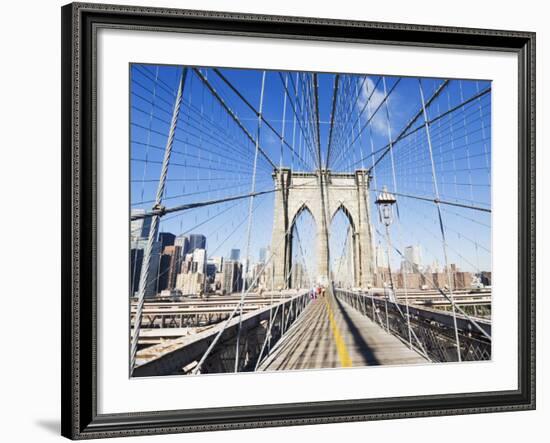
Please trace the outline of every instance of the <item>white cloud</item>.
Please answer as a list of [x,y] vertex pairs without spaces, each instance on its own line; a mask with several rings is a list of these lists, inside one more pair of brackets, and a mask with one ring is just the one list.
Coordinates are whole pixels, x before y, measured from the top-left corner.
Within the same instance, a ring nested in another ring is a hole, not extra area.
[[[363,84],[359,99],[357,102],[358,112],[362,111],[366,103],[366,108],[363,112],[361,119],[363,125],[368,121],[380,105],[385,97],[382,80],[380,81],[377,88],[375,88],[375,82],[368,76]],[[384,103],[372,118],[369,124],[373,132],[378,135],[386,137],[388,136],[388,125],[385,106],[387,106]],[[390,128],[392,128],[392,136],[394,135],[391,123],[392,111],[392,107],[391,103],[396,101],[395,90],[390,97],[388,102],[390,105]]]

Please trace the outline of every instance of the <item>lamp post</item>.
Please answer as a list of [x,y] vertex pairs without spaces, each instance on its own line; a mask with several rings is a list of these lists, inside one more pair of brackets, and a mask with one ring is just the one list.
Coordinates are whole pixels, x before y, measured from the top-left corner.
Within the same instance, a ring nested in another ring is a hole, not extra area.
[[378,207],[379,211],[380,222],[384,224],[386,236],[387,244],[386,252],[388,264],[388,270],[390,273],[390,283],[393,291],[393,284],[391,275],[389,247],[390,243],[390,233],[389,228],[393,221],[393,206],[396,202],[396,199],[394,195],[388,192],[386,186],[384,186],[382,191],[379,195],[375,203]]
[[[390,258],[390,251],[389,247],[390,243],[390,232],[389,228],[393,221],[393,206],[396,202],[396,199],[394,195],[388,192],[386,186],[384,186],[375,203],[378,207],[379,211],[380,222],[384,224],[386,236],[386,246],[387,264],[389,277],[389,281],[392,300],[394,299],[395,290],[391,271]],[[386,318],[386,325],[389,332],[388,311],[387,301],[388,299],[388,294],[386,291],[386,286],[384,283]]]

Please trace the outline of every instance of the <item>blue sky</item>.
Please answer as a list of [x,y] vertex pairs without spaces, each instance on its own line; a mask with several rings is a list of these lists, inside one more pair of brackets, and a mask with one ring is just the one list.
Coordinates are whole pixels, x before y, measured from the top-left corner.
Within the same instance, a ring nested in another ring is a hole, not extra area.
[[[218,102],[193,70],[188,69],[164,200],[166,207],[250,193],[253,173],[254,145]],[[490,86],[490,82],[452,79],[427,109],[428,120],[440,117],[430,125],[433,158],[440,199],[490,209],[491,125],[491,94],[487,93],[450,113],[444,114]],[[331,141],[331,170],[346,171],[370,167],[372,163],[421,108],[420,84],[427,101],[444,80],[342,74],[338,79],[339,91]],[[132,65],[130,71],[131,207],[150,209],[155,196],[176,90],[183,67],[147,65]],[[303,112],[311,99],[311,74],[266,71],[262,115],[293,149],[294,153],[263,123],[260,129],[260,146],[274,163],[300,170],[314,170],[316,163],[310,134],[316,130]],[[434,197],[434,181],[427,135],[421,117],[410,129],[421,128],[393,145],[393,156],[387,155],[376,165],[371,183],[371,201],[376,199],[376,190],[386,186],[391,191],[412,196]],[[168,215],[161,220],[160,230],[175,233],[200,233],[207,236],[208,255],[228,256],[231,249],[238,248],[244,257],[249,199],[245,199]],[[442,216],[446,231],[449,261],[468,271],[490,270],[491,227],[490,213],[452,206],[442,206]],[[444,262],[437,209],[434,203],[398,196],[398,215],[392,229],[393,242],[398,249],[414,244],[421,245],[424,264]],[[273,194],[267,194],[254,200],[250,255],[256,261],[260,248],[270,244],[273,213]],[[255,138],[258,131],[258,118],[211,68],[199,68],[202,74],[233,111],[247,131]],[[318,73],[319,129],[323,163],[327,157],[335,74]],[[259,108],[263,70],[220,69],[220,72],[253,107]],[[258,157],[255,191],[273,190],[272,167],[262,155]],[[331,239],[331,257],[339,255],[345,243],[347,224],[345,217],[336,217]],[[312,256],[315,225],[309,220],[297,222],[304,249]],[[393,266],[400,262],[394,253]],[[300,116],[295,116],[291,102]]]

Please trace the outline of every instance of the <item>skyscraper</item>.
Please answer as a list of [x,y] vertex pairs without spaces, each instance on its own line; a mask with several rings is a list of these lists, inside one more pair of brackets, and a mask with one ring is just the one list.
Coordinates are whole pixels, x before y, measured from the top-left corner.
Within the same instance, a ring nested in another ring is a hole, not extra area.
[[265,247],[263,247],[259,249],[259,262],[261,263],[265,263],[266,261],[266,255],[267,251]]
[[205,273],[206,269],[207,258],[206,254],[206,250],[202,248],[198,248],[193,251],[193,262],[197,263],[197,272],[204,273]]
[[145,298],[155,297],[158,292],[158,276],[160,264],[160,259],[162,252],[160,246],[160,242],[154,242],[152,246],[150,262],[149,273],[145,290]]
[[222,272],[223,268],[224,258],[221,256],[216,256],[208,258],[207,263],[215,266],[215,272],[217,273]]
[[[145,288],[144,294],[146,298],[154,297],[158,291],[158,281],[161,255],[160,242],[153,242],[152,247],[149,265],[149,270],[147,282]],[[131,287],[130,296],[134,296],[138,294],[144,255],[144,242],[135,242],[137,247],[132,246],[130,253],[130,281]]]
[[188,253],[191,253],[195,251],[195,249],[206,249],[206,238],[204,235],[198,234],[191,234],[189,237],[189,248]]
[[[130,262],[130,296],[135,296],[139,291],[139,286],[145,249],[146,248],[151,228],[151,217],[145,217],[131,221],[131,230],[130,237],[131,241]],[[145,297],[155,297],[158,285],[157,281],[160,262],[160,256],[162,251],[160,242],[156,241],[152,243],[151,255],[149,265],[149,271],[144,293]],[[141,215],[145,214],[145,209],[132,209],[131,215]]]
[[[130,231],[131,230],[130,236],[132,240],[143,238],[148,238],[151,226],[151,217],[144,217],[146,218],[141,218],[131,221]],[[145,214],[145,209],[131,209],[131,216],[137,215],[141,215]]]
[[240,249],[231,249],[230,256],[230,260],[235,261],[239,261],[240,257]]
[[161,244],[161,250],[163,250],[164,251],[165,246],[173,246],[176,238],[174,234],[167,232],[160,232],[159,235],[159,241]]
[[206,261],[206,251],[203,249],[195,249],[194,253],[188,253],[183,260],[181,266],[181,272],[176,276],[175,288],[181,290],[184,295],[201,293],[205,289],[207,264]]
[[229,294],[237,292],[241,290],[242,286],[242,264],[235,261],[228,260],[224,262],[223,271],[224,276],[223,279],[223,288],[224,292]]
[[164,248],[161,258],[159,274],[159,292],[165,289],[175,289],[177,275],[180,271],[182,258],[181,253],[181,249],[179,246],[169,245]]
[[417,270],[422,266],[421,260],[421,253],[420,246],[415,245],[405,247],[404,254],[405,259],[402,264],[404,271],[410,273],[419,271]]
[[132,248],[130,256],[130,295],[132,296],[137,293],[139,288],[139,284],[143,259],[143,255],[144,249],[138,248]]
[[189,238],[184,235],[180,235],[175,238],[174,245],[180,247],[182,256],[183,258],[189,251]]

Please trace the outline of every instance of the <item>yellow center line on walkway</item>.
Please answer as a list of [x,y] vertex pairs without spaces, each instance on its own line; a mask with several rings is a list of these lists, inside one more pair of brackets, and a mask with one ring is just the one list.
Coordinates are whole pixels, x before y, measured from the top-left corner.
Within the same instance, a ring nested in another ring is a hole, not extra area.
[[342,367],[352,367],[352,361],[344,340],[337,325],[335,320],[333,311],[331,306],[327,299],[328,293],[324,298],[325,303],[327,307],[330,325],[334,337],[339,359]]

